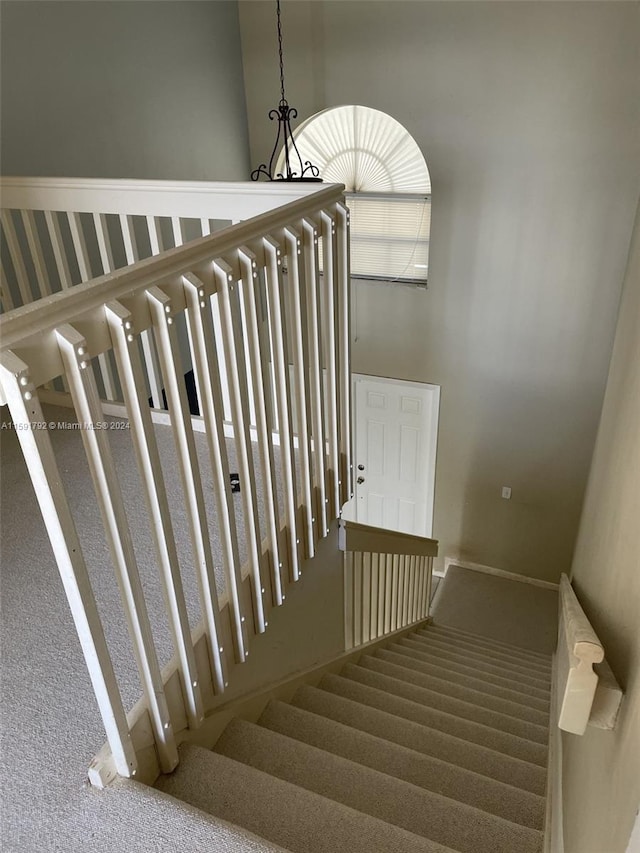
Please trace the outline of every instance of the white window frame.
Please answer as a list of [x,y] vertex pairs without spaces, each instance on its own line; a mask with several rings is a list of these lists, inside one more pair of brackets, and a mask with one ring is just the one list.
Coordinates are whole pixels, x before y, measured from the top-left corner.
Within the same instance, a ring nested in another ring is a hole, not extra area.
[[[320,175],[326,180],[344,184],[347,204],[351,203],[352,260],[351,271],[352,278],[427,285],[431,211],[431,185],[426,161],[413,137],[396,119],[378,110],[358,105],[347,105],[327,109],[309,118],[296,129],[294,136],[303,161],[309,160],[320,168]],[[362,258],[361,247],[370,236],[374,248],[365,262]],[[367,199],[371,200],[372,209],[368,218],[358,216],[358,207],[362,211]],[[423,204],[414,217],[410,204],[400,208],[403,202]],[[409,243],[412,249],[404,258],[399,250],[403,243]],[[277,171],[283,171],[284,152],[279,158]],[[390,211],[387,215],[380,203],[388,200]],[[403,215],[407,232],[402,234]],[[399,206],[391,213],[393,205]]]

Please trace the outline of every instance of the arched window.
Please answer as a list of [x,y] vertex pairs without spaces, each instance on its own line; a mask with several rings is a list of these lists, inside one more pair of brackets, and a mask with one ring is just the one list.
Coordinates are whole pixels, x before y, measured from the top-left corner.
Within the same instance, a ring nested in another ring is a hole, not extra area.
[[295,139],[303,161],[309,160],[318,166],[324,181],[344,184],[351,213],[351,263],[353,276],[385,280],[427,282],[431,203],[430,177],[425,160],[415,140],[401,124],[385,113],[358,104],[327,109],[311,117],[296,130]]

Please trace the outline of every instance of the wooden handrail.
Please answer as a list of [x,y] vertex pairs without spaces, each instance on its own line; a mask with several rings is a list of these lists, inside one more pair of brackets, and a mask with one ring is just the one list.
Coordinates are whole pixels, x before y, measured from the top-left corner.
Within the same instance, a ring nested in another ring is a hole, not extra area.
[[606,660],[603,646],[586,616],[567,576],[562,573],[560,584],[560,613],[557,658],[557,684],[559,699],[558,727],[563,730],[582,735],[588,724],[603,729],[614,729],[623,694]]
[[251,218],[317,192],[317,184],[289,184],[283,183],[258,184],[251,182],[217,182],[117,179],[23,177],[0,177],[0,193],[3,208],[22,210],[48,210],[104,214],[194,218],[205,218],[225,220],[242,220]]
[[342,520],[340,524],[340,535],[339,546],[341,550],[383,554],[390,554],[433,557],[438,555],[438,541],[430,538],[380,528],[350,521]]
[[569,580],[566,574],[562,574],[560,584],[560,610],[558,652],[558,676],[559,712],[558,725],[562,730],[581,735],[585,730],[588,723],[598,682],[598,676],[592,664],[601,662],[604,658],[604,649],[581,607]]
[[600,663],[604,658],[604,650],[594,630],[581,607],[573,588],[566,574],[561,574],[560,590],[567,643],[568,648],[575,657],[590,663]]

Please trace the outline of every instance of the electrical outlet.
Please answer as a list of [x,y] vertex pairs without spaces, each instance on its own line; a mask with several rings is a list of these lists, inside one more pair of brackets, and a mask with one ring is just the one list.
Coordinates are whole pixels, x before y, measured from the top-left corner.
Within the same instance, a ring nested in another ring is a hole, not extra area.
[[502,489],[502,498],[507,500],[511,499],[511,496],[512,492],[511,487],[507,486],[503,486]]

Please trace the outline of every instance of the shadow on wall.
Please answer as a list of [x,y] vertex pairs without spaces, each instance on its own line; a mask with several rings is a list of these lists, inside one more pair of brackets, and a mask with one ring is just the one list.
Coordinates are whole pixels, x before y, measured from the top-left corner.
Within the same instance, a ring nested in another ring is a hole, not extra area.
[[[561,388],[533,387],[523,390],[519,383],[492,376],[483,383],[484,392],[479,400],[473,440],[472,461],[466,481],[461,519],[459,557],[466,560],[557,583],[561,572],[570,570],[597,424],[597,412],[588,411],[590,417],[576,418],[576,400],[566,397]],[[503,486],[511,489],[511,498],[502,498]],[[576,428],[579,423],[591,423],[593,428]],[[586,410],[594,408],[586,398],[583,404]]]
[[[481,235],[476,223],[483,220],[484,198],[484,185],[474,181],[473,191],[466,197],[465,189],[460,181],[446,187],[445,197],[439,198],[437,180],[433,200],[429,255],[428,285],[426,290],[392,281],[386,282],[357,279],[352,280],[352,371],[394,378],[444,385],[444,379],[468,363],[471,357],[469,330],[473,323],[474,305],[481,299],[476,271],[480,258]],[[464,238],[465,251],[461,253],[455,247]]]

